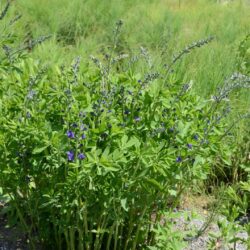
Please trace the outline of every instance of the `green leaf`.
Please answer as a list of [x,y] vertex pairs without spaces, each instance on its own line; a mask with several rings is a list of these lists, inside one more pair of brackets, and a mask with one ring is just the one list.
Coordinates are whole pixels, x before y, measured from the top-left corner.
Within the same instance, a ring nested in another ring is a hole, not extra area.
[[161,184],[154,179],[150,178],[145,178],[147,177],[143,178],[150,184],[151,184],[158,189],[162,191],[164,188]]
[[178,125],[179,134],[181,138],[183,138],[187,136],[189,129],[192,124],[191,122],[187,122],[185,125],[181,120]]
[[140,146],[140,142],[136,137],[132,137],[124,146],[124,148],[128,148],[134,146],[136,146],[138,148]]
[[125,198],[121,200],[121,204],[122,208],[126,211],[128,211],[127,202],[127,198]]
[[170,189],[169,191],[168,189],[169,194],[175,197],[177,196],[177,194],[176,190],[174,190]]
[[119,160],[119,159],[123,157],[123,153],[119,150],[117,149],[116,148],[112,154],[112,157],[115,162]]
[[123,147],[125,147],[128,140],[128,136],[126,134],[122,137],[121,142]]
[[45,145],[47,146],[41,146],[43,147],[39,146],[41,147],[35,147],[33,151],[32,150],[32,154],[39,154],[46,150],[47,149],[49,145]]
[[195,157],[194,167],[195,166],[205,163],[204,162],[204,160],[202,156],[198,155]]
[[29,187],[30,189],[33,188],[35,189],[36,187],[36,185],[34,181],[30,181],[32,182],[29,182]]

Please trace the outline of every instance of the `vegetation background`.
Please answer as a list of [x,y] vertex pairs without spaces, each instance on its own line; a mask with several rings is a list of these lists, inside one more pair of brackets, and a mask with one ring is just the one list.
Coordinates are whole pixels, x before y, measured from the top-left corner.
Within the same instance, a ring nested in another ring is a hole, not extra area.
[[[249,23],[250,17],[250,0],[244,0],[161,0],[136,0],[132,1],[112,0],[108,1],[88,0],[83,1],[79,0],[70,1],[66,0],[45,0],[41,1],[37,0],[29,1],[21,0],[15,2],[15,8],[11,11],[21,13],[26,26],[21,25],[19,30],[23,38],[27,40],[47,34],[52,35],[52,39],[34,50],[32,56],[38,59],[52,64],[58,62],[69,63],[78,55],[88,58],[90,55],[100,53],[105,46],[112,43],[113,30],[114,24],[119,18],[125,22],[120,40],[121,50],[132,53],[141,46],[146,47],[153,56],[153,64],[160,65],[166,63],[168,57],[192,42],[212,35],[216,39],[208,46],[200,50],[194,51],[188,56],[182,60],[177,69],[178,73],[176,77],[185,81],[193,80],[193,88],[196,93],[204,97],[209,97],[216,89],[233,72],[238,71],[242,61],[249,60],[249,51],[244,54],[244,58],[240,58],[239,46],[249,33],[250,27]],[[237,107],[238,112],[249,112],[250,99],[247,92],[238,92],[233,101]]]
[[231,72],[236,70],[238,48],[239,44],[249,32],[249,25],[250,11],[249,1],[183,0],[161,0],[157,1],[145,0],[141,1],[137,0],[133,1],[112,0],[108,1],[88,0],[83,1],[77,0],[72,1],[64,0],[43,0],[43,2],[36,0],[31,1],[21,0],[15,2],[15,7],[12,11],[22,13],[23,22],[27,24],[19,29],[24,38],[29,39],[39,36],[49,34],[53,34],[53,39],[36,49],[33,55],[41,60],[45,59],[50,62],[58,61],[65,62],[65,60],[69,62],[78,55],[88,56],[98,51],[112,41],[112,32],[115,22],[121,18],[125,23],[121,40],[125,48],[132,51],[143,45],[155,55],[155,64],[163,63],[157,60],[158,56],[163,51],[170,54],[181,49],[191,42],[210,36],[215,36],[215,41],[207,47],[200,51],[192,52],[178,67],[178,76],[194,80],[194,87],[202,94],[208,94],[215,90],[216,85],[222,82]]
[[[28,1],[21,0],[16,2],[12,12],[22,13],[22,22],[19,29],[21,39],[28,41],[34,38],[45,35],[53,35],[51,39],[34,50],[31,56],[38,60],[45,61],[51,65],[55,62],[60,63],[69,63],[75,58],[80,55],[86,58],[93,54],[100,55],[104,47],[112,44],[114,23],[119,19],[123,20],[125,24],[123,28],[119,43],[121,53],[133,54],[141,46],[145,47],[153,57],[153,63],[156,67],[167,63],[172,55],[194,41],[211,36],[216,38],[209,46],[192,52],[175,67],[178,73],[174,76],[179,80],[193,83],[193,89],[199,96],[208,97],[234,72],[244,71],[250,60],[249,49],[250,15],[250,0],[244,0],[125,0],[111,0],[107,1],[91,0],[85,0],[83,4],[81,0],[70,1],[66,0],[45,0],[41,1],[37,0]],[[248,113],[250,101],[249,92],[239,90],[231,100],[238,113]],[[248,124],[243,123],[239,124],[237,139],[241,143],[242,135],[248,133]],[[242,53],[239,49],[244,39],[248,40],[242,46]]]
[[[120,250],[125,242],[126,249],[177,249],[182,249],[183,236],[171,229],[172,213],[184,195],[190,192],[197,194],[206,193],[214,196],[215,202],[211,211],[211,219],[215,208],[230,222],[218,222],[220,234],[211,236],[210,249],[217,249],[218,240],[235,249],[239,229],[234,221],[244,220],[244,230],[250,234],[250,125],[249,121],[250,105],[249,87],[250,59],[250,0],[244,0],[101,0],[18,0],[20,1],[0,1],[1,17],[1,59],[0,66],[2,83],[0,91],[1,130],[0,197],[8,204],[3,210],[11,219],[13,225],[19,222],[31,243],[31,248],[35,249],[37,242],[51,247],[55,241],[59,249],[89,249],[100,249],[105,246],[107,250],[113,245]],[[138,60],[137,65],[122,71],[126,66],[121,59],[138,55],[139,50],[144,60]],[[166,78],[157,78],[176,59],[172,55],[181,55]],[[20,13],[22,17],[19,22],[15,22],[15,31],[6,29]],[[225,129],[236,119],[240,119],[230,131]],[[169,204],[166,214],[161,214],[166,199]],[[150,226],[152,213],[157,215],[152,230]],[[161,216],[168,218],[170,224],[161,225]],[[219,104],[209,106],[216,97]],[[220,116],[216,111],[223,101]],[[173,88],[166,89],[162,79]],[[97,71],[89,61],[89,57],[97,66]],[[206,226],[196,234],[201,236]],[[11,3],[11,8],[6,9],[6,3]],[[250,241],[241,240],[250,247]],[[236,89],[229,98],[228,93]],[[155,79],[157,84],[150,85]],[[139,97],[134,100],[135,92]],[[136,190],[132,195],[130,189]],[[169,117],[165,121],[164,114]]]

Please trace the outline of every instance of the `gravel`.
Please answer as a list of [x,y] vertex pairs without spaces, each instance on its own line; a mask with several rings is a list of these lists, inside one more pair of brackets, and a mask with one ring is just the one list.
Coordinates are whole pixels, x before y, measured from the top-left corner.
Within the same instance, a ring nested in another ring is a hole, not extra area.
[[[182,230],[184,232],[191,230],[196,232],[201,229],[205,227],[207,218],[208,218],[208,215],[202,214],[198,214],[197,218],[192,218],[192,211],[186,211],[178,211],[178,213],[184,213],[180,217],[174,220],[175,224],[175,228],[178,230]],[[212,222],[204,231],[201,236],[197,237],[189,237],[185,239],[188,241],[188,246],[184,249],[182,250],[208,250],[209,248],[209,234],[212,233],[216,235],[217,234],[219,235],[220,231],[218,226],[216,223]],[[219,240],[216,244],[218,250],[228,250],[232,249],[239,250],[248,250],[247,246],[243,244],[238,242],[235,247],[235,249],[233,243],[228,246],[223,246],[223,242]],[[237,237],[247,240],[248,236],[247,232],[238,232]],[[226,219],[221,216],[217,219],[222,219]],[[189,217],[189,219],[186,218]]]

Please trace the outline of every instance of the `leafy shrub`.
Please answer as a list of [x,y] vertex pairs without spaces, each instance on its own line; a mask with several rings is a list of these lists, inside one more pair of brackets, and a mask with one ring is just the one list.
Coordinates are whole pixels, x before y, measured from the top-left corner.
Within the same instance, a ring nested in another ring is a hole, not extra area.
[[250,34],[248,34],[241,42],[238,49],[238,67],[239,71],[243,73],[248,74],[250,73]]
[[232,145],[230,146],[231,150],[230,158],[229,161],[225,161],[217,162],[217,167],[221,168],[222,170],[220,175],[218,172],[217,176],[218,180],[223,181],[226,183],[236,184],[240,182],[241,181],[248,181],[248,177],[250,169],[249,168],[250,158],[249,160],[250,144],[247,136],[249,129],[246,129],[246,133],[242,133],[241,138],[238,138],[239,141],[237,141]]
[[183,217],[187,217],[184,213],[184,212],[178,214],[178,212],[176,213],[170,213],[164,214],[164,218],[168,219],[163,222],[157,224],[152,230],[152,231],[156,233],[155,242],[154,246],[149,246],[148,249],[153,250],[162,250],[166,249],[173,250],[178,250],[183,249],[188,246],[187,245],[187,241],[184,240],[184,236],[185,234],[189,234],[191,230],[187,232],[183,232],[184,230],[183,231],[176,228],[175,221],[173,220]]
[[[0,162],[0,185],[9,198],[8,205],[28,233],[33,249],[37,240],[48,247],[59,249],[140,249],[154,242],[155,234],[151,229],[151,225],[161,221],[161,210],[166,208],[170,210],[176,206],[183,191],[196,182],[206,179],[216,155],[223,152],[222,138],[227,137],[228,131],[223,121],[226,114],[219,111],[227,92],[221,92],[210,101],[203,100],[190,91],[191,85],[175,82],[172,70],[173,64],[193,48],[206,44],[210,40],[202,40],[188,47],[175,56],[171,65],[157,72],[151,64],[147,75],[140,75],[133,66],[134,60],[121,64],[126,55],[115,55],[116,43],[108,55],[102,60],[92,57],[97,69],[87,64],[80,69],[80,57],[68,68],[56,66],[50,70],[30,58],[17,56],[9,58],[9,54],[2,55],[0,65],[2,80],[0,91],[1,95]],[[3,39],[1,46],[6,45],[7,41]],[[147,59],[147,53],[142,53],[143,57]]]

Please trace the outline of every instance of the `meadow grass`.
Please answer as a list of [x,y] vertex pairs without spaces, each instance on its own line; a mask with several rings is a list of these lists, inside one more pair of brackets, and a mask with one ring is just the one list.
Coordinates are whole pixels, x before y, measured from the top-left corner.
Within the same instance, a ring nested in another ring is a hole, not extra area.
[[[121,53],[133,54],[142,46],[147,48],[152,57],[152,61],[156,70],[163,64],[168,63],[174,54],[192,42],[212,35],[216,38],[208,45],[200,49],[194,50],[183,58],[175,67],[176,72],[175,78],[181,82],[193,81],[193,90],[198,94],[204,97],[210,97],[216,90],[233,72],[237,71],[238,56],[238,48],[240,43],[250,31],[250,0],[225,1],[205,0],[157,0],[152,1],[146,0],[142,1],[136,0],[132,1],[112,0],[108,1],[90,0],[83,1],[79,0],[70,1],[66,0],[44,0],[42,4],[40,0],[21,0],[16,2],[12,11],[22,13],[24,19],[20,23],[19,31],[24,40],[37,37],[43,35],[52,34],[52,38],[35,49],[31,56],[52,66],[56,63],[62,63],[69,64],[76,56],[80,55],[84,58],[88,58],[91,54],[98,55],[104,47],[112,43],[114,23],[121,18],[124,22],[122,33],[119,41]],[[236,114],[249,112],[249,106],[250,102],[249,93],[245,91],[241,91],[234,94],[231,100]],[[248,121],[246,121],[237,128],[238,140],[247,133]],[[143,64],[140,70],[143,74]]]
[[125,22],[122,39],[124,44],[132,51],[142,45],[149,49],[157,57],[163,48],[169,55],[182,48],[188,43],[212,35],[216,37],[215,41],[207,47],[193,53],[186,58],[178,68],[178,76],[187,80],[192,79],[199,94],[210,94],[215,88],[220,83],[235,70],[237,46],[250,30],[250,8],[249,1],[235,1],[226,5],[217,1],[197,0],[179,1],[172,0],[150,1],[125,1],[100,1],[96,0],[86,1],[51,0],[51,1],[44,0],[42,4],[37,0],[30,1],[21,0],[16,3],[16,9],[23,14],[26,25],[23,31],[34,37],[46,34],[53,34],[54,38],[36,50],[34,56],[51,61],[71,61],[77,54],[88,56],[107,44],[111,41],[113,27],[116,20],[121,19]]

